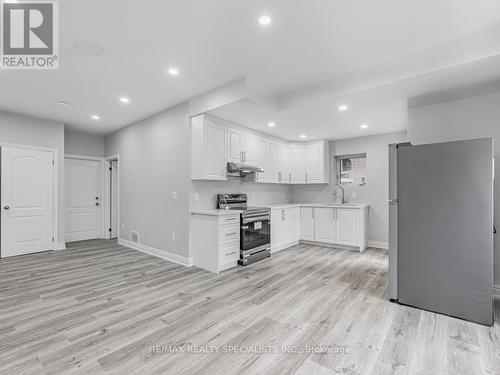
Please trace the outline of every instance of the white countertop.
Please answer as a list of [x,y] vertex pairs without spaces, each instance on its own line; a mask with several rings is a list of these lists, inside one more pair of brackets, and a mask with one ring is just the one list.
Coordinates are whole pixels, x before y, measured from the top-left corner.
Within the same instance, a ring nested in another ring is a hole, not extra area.
[[277,209],[295,207],[320,207],[333,208],[360,209],[367,208],[369,205],[361,203],[357,204],[346,204],[344,205],[336,203],[277,203],[275,204],[270,204],[262,205],[273,209]]
[[[280,209],[296,207],[319,207],[334,208],[357,209],[363,209],[369,206],[366,204],[351,204],[343,205],[334,203],[330,204],[326,203],[275,203],[271,204],[263,204],[258,206],[268,207],[272,209]],[[192,214],[205,215],[215,216],[234,215],[238,215],[243,212],[240,210],[211,209],[210,209],[195,209],[190,211]]]
[[235,210],[215,209],[195,209],[190,211],[193,214],[205,215],[216,216],[235,215],[238,215],[243,212],[240,210]]

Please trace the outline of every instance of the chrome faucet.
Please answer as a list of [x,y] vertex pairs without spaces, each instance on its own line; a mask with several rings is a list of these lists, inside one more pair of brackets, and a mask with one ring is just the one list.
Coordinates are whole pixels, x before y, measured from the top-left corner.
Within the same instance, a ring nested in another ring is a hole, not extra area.
[[346,198],[345,197],[345,190],[342,186],[338,185],[338,187],[337,185],[333,191],[333,193],[334,201],[337,197],[337,190],[340,189],[342,193],[341,198],[341,202],[342,204],[346,204],[348,203]]

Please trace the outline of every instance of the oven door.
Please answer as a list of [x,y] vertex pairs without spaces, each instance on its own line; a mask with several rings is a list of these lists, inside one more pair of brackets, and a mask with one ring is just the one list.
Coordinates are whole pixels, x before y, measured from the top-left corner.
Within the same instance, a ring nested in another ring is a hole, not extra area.
[[270,215],[264,215],[266,216],[247,217],[243,217],[242,220],[240,242],[240,250],[249,250],[253,248],[269,244],[270,246],[271,232],[271,224]]

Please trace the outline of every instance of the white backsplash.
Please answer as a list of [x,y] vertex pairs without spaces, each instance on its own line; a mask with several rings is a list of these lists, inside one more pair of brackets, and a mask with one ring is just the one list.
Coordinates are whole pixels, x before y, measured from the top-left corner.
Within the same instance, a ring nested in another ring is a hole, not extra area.
[[[266,205],[272,203],[291,203],[291,187],[287,185],[244,182],[239,179],[232,179],[228,181],[192,181],[193,188],[190,197],[190,205],[191,209],[203,209],[216,207],[216,195],[219,193],[246,193],[248,196],[248,204],[252,206]],[[195,199],[198,194],[198,200]]]

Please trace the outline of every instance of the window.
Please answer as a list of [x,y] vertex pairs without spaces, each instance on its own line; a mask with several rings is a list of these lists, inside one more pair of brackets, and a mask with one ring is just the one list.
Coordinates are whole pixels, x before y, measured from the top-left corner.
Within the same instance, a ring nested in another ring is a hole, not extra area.
[[366,154],[358,154],[356,155],[345,155],[336,157],[337,173],[337,181],[338,185],[350,185],[365,186],[367,178],[367,165]]

